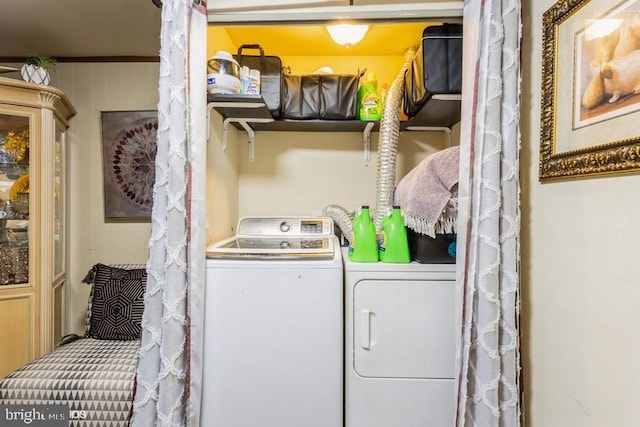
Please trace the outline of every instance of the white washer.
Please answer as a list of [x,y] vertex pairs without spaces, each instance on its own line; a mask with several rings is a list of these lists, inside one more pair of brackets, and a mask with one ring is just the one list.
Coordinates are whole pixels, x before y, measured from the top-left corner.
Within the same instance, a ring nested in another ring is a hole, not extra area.
[[455,385],[454,380],[455,358],[455,264],[419,264],[353,263],[344,251],[345,279],[345,427],[440,427],[453,425],[455,410]]
[[333,233],[333,221],[329,218],[263,218],[242,218],[238,225],[238,235],[209,247],[207,253],[202,406],[201,425],[228,427],[343,427],[343,268],[339,244]]

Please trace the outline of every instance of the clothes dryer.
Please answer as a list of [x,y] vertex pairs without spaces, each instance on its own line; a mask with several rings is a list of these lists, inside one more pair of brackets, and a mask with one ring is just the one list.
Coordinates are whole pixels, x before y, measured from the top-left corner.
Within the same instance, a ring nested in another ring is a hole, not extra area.
[[453,425],[455,410],[455,385],[454,380],[455,358],[455,264],[423,264],[353,263],[344,252],[345,270],[345,427],[440,427]]
[[333,233],[333,221],[329,218],[297,217],[281,218],[241,218],[236,236],[213,245],[207,249],[202,406],[201,425],[232,427],[343,427],[343,267],[339,245]]

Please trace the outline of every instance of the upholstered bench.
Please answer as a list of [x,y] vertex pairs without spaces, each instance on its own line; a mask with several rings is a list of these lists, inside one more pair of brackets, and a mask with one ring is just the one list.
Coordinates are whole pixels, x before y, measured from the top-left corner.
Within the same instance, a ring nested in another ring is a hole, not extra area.
[[140,332],[147,273],[142,265],[120,265],[108,266],[96,263],[84,280],[92,285],[87,312],[85,335],[74,340],[67,336],[63,343],[50,352],[18,369],[0,381],[0,404],[18,404],[35,405],[68,404],[70,411],[70,427],[123,427],[128,426],[133,400],[140,342]]

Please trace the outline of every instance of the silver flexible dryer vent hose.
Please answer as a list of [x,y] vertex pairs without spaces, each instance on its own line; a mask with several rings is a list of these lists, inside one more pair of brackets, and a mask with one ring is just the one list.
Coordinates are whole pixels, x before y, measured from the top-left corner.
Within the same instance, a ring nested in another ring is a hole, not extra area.
[[350,242],[352,242],[353,236],[353,229],[352,225],[354,214],[348,211],[344,208],[338,205],[333,204],[326,207],[323,211],[323,215],[332,218],[334,222],[340,229],[345,238]]
[[[384,103],[379,134],[377,170],[377,203],[372,215],[378,233],[381,229],[381,224],[384,217],[392,210],[396,170],[396,157],[400,124],[400,110],[404,92],[404,77],[406,70],[410,67],[417,49],[414,47],[407,49],[402,67],[389,88]],[[329,205],[324,209],[323,214],[333,219],[349,242],[352,242],[353,234],[353,229],[352,225],[354,214],[338,205]]]
[[406,50],[402,68],[391,84],[386,96],[380,125],[377,164],[377,195],[375,208],[373,212],[373,219],[377,232],[380,232],[382,220],[392,211],[395,186],[396,172],[396,158],[400,125],[400,110],[404,94],[404,78],[406,70],[410,67],[417,49],[413,47]]

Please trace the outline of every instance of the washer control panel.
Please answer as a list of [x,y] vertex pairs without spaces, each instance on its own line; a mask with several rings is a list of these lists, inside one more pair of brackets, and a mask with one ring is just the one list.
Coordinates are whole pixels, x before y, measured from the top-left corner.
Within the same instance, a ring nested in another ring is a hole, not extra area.
[[333,234],[333,220],[328,217],[247,217],[239,219],[237,230],[237,235],[248,236],[327,236]]

